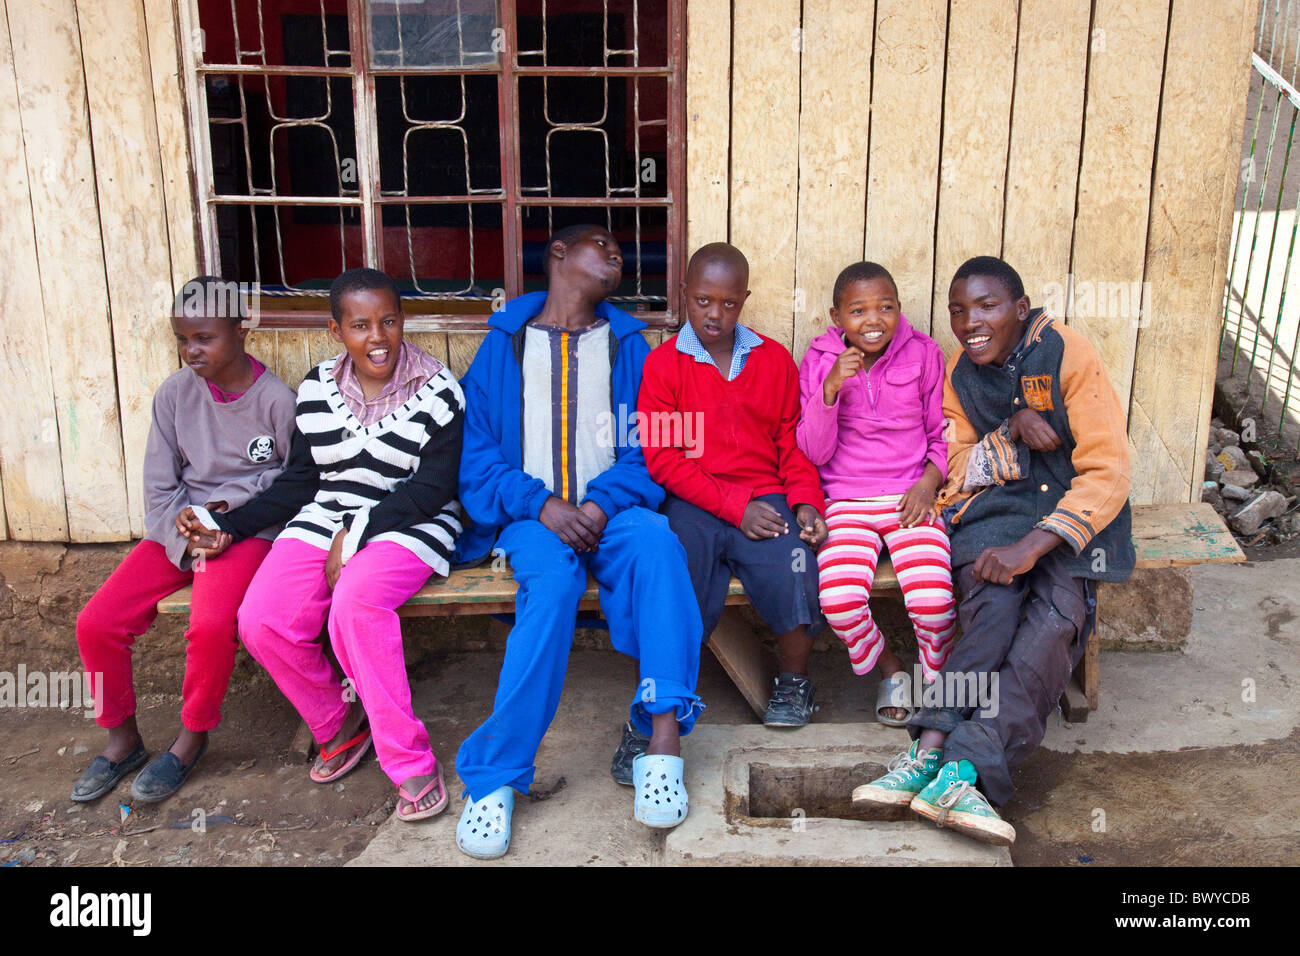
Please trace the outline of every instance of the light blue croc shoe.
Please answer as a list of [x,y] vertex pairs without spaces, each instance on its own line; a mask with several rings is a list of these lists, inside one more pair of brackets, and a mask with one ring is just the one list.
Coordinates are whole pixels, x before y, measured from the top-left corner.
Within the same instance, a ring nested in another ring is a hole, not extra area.
[[511,835],[511,820],[516,792],[509,786],[503,786],[476,801],[467,800],[457,827],[457,846],[467,855],[480,859],[494,859],[505,855],[509,846]]
[[689,807],[688,796],[684,783],[684,760],[680,757],[658,754],[642,754],[633,761],[633,783],[636,789],[634,816],[641,823],[654,828],[673,828],[687,817]]

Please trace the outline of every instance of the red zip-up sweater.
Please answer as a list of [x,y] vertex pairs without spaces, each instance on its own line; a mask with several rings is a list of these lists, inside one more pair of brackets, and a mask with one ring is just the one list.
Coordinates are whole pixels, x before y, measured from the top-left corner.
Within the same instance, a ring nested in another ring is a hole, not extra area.
[[677,349],[675,336],[652,351],[645,361],[639,397],[637,423],[644,455],[651,477],[669,492],[738,527],[750,499],[773,493],[784,493],[791,510],[808,503],[824,516],[825,501],[816,469],[797,445],[796,432],[800,416],[798,371],[789,352],[779,342],[762,335],[763,344],[750,351],[740,375],[728,382],[712,364],[702,363]]

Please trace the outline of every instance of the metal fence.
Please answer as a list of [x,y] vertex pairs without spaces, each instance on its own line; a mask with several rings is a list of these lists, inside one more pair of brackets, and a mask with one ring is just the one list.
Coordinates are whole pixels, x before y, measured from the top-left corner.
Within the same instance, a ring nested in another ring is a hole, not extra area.
[[1300,295],[1288,296],[1296,258],[1297,226],[1300,222],[1300,176],[1289,170],[1300,107],[1300,93],[1295,86],[1300,69],[1300,3],[1295,0],[1261,0],[1232,236],[1219,349],[1218,382],[1234,405],[1259,423],[1262,438],[1280,453],[1294,455],[1300,451],[1300,368],[1296,362],[1300,336]]

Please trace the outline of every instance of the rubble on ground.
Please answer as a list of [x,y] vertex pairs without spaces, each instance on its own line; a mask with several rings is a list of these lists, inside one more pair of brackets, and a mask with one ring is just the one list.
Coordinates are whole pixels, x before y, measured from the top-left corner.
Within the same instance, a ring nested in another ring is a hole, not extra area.
[[1285,540],[1300,533],[1300,513],[1296,513],[1297,498],[1288,496],[1270,487],[1269,460],[1261,449],[1242,447],[1242,434],[1225,426],[1219,418],[1211,421],[1208,451],[1201,500],[1211,504],[1237,535],[1249,538],[1260,534],[1262,528],[1273,540]]

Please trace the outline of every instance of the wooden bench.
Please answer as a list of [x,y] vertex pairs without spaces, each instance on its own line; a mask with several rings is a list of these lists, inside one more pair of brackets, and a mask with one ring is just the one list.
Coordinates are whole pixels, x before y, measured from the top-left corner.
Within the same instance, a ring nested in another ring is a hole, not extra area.
[[[1217,513],[1208,503],[1142,505],[1133,507],[1133,537],[1139,569],[1176,567],[1202,563],[1239,563],[1246,558]],[[736,607],[748,603],[741,583],[733,577],[726,600],[727,606],[708,644],[718,661],[757,714],[763,714],[776,672],[775,658],[756,636]],[[425,585],[397,612],[403,617],[442,617],[513,613],[516,585],[508,569],[496,570],[487,565],[453,572],[448,578]],[[1074,679],[1077,683],[1062,703],[1072,721],[1086,720],[1087,711],[1097,709],[1099,689],[1099,636],[1095,628]],[[877,594],[898,592],[898,580],[887,558],[881,558],[872,592]],[[158,603],[159,613],[185,613],[189,611],[190,589],[185,587]],[[598,590],[592,579],[580,602],[579,611],[599,611]],[[1104,612],[1099,599],[1098,618]]]

